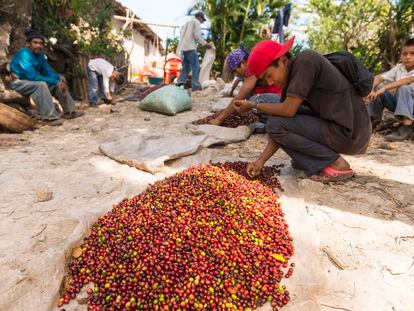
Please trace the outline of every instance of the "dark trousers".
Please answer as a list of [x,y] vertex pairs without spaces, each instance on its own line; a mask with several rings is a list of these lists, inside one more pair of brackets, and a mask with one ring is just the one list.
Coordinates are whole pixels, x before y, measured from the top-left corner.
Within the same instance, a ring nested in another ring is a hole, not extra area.
[[269,138],[278,145],[296,162],[299,167],[303,169],[306,175],[310,176],[316,174],[336,161],[340,156],[337,152],[328,147],[322,131],[322,122],[327,122],[318,117],[302,114],[297,114],[293,118],[273,116],[269,117],[266,128]]

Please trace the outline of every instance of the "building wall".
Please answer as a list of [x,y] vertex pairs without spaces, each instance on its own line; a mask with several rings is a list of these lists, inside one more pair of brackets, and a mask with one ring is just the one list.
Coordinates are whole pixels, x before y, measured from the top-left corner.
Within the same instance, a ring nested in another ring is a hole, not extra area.
[[[140,74],[149,69],[154,72],[153,75],[158,76],[163,76],[163,71],[159,69],[163,67],[163,57],[160,52],[154,44],[150,40],[145,38],[142,34],[135,30],[133,30],[132,34],[132,38],[129,40],[125,40],[123,46],[129,56],[130,62],[130,78],[132,81],[137,80],[140,76]],[[115,20],[113,18],[112,22],[114,31],[120,32],[124,23],[123,21]]]

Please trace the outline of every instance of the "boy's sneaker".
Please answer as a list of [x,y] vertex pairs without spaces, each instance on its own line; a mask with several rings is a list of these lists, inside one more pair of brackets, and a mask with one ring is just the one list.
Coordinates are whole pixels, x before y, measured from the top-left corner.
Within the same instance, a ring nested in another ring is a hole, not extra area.
[[386,140],[392,142],[402,141],[410,139],[413,133],[413,129],[412,125],[402,125],[397,131],[393,133],[386,136],[385,137]]

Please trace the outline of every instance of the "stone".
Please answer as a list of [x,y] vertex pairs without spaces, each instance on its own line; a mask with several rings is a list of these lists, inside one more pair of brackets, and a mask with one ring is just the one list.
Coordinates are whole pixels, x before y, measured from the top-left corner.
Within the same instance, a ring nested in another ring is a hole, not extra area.
[[51,191],[47,188],[45,188],[38,190],[36,193],[36,202],[43,202],[50,201],[53,197],[53,192]]
[[38,238],[39,243],[40,242],[44,242],[46,239],[45,235],[41,234]]

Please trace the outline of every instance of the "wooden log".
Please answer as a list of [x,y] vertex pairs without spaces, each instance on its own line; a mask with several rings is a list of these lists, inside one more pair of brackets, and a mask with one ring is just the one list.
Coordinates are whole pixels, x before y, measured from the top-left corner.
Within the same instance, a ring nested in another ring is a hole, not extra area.
[[5,88],[4,92],[0,92],[0,102],[7,103],[18,103],[24,105],[29,105],[29,97],[20,95],[20,94],[15,91],[6,89]]
[[5,104],[0,103],[0,125],[13,132],[17,133],[21,133],[28,130],[35,130],[37,123],[37,121],[25,114],[16,109],[13,108]]

